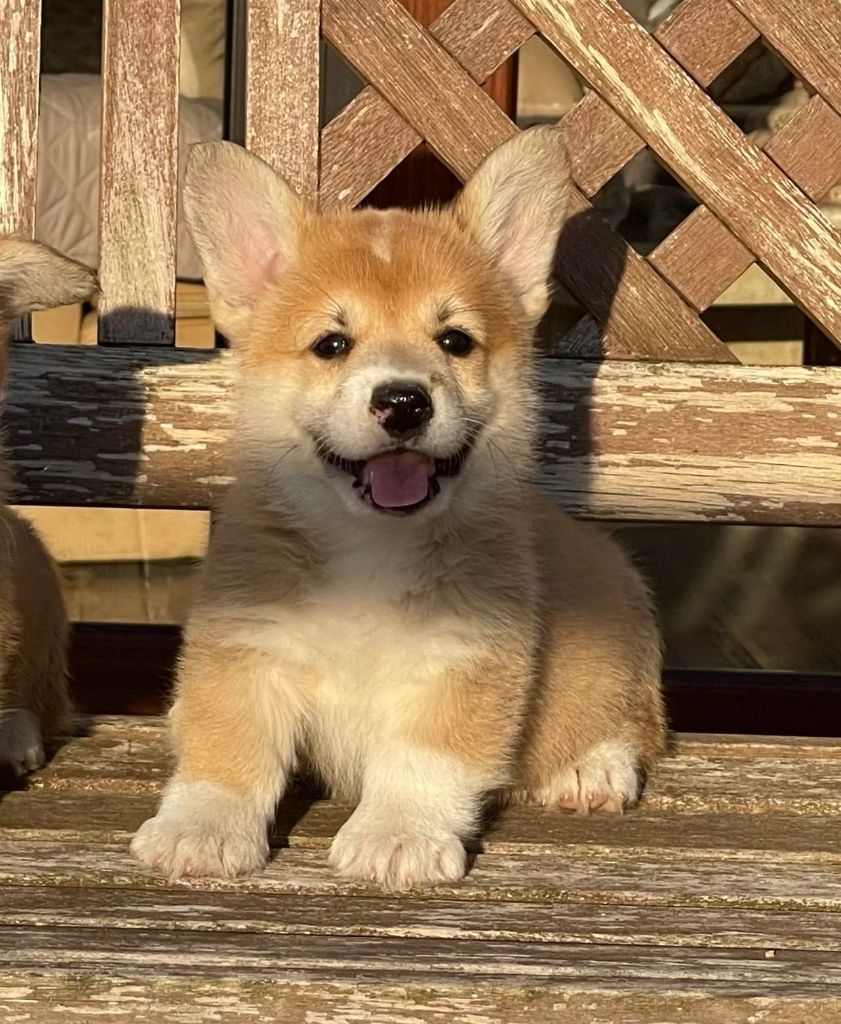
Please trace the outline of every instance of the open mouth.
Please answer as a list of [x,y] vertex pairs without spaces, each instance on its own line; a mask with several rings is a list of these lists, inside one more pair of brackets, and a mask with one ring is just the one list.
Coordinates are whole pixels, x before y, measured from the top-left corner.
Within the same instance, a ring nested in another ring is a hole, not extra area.
[[471,447],[469,442],[451,456],[437,458],[413,449],[393,449],[373,456],[365,460],[350,460],[330,451],[321,451],[322,459],[329,465],[346,473],[353,478],[353,485],[362,500],[380,512],[402,515],[411,514],[421,509],[440,493],[440,478],[458,476]]

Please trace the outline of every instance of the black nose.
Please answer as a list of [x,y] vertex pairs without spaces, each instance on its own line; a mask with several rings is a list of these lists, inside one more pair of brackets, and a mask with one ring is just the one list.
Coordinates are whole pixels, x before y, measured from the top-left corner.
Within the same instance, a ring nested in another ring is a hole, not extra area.
[[425,388],[418,384],[407,382],[394,382],[377,386],[372,393],[371,402],[371,410],[382,426],[392,437],[404,439],[417,435],[434,414],[431,397]]

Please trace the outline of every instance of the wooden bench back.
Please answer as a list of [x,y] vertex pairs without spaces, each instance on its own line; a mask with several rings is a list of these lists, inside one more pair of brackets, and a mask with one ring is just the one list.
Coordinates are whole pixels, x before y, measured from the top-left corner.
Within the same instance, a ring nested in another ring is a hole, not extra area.
[[[613,0],[457,0],[426,30],[395,0],[249,0],[244,45],[245,143],[324,209],[356,205],[423,140],[462,179],[517,128],[480,85],[536,31],[558,51],[591,86],[563,122],[571,142],[576,190],[558,258],[557,277],[588,311],[573,329],[553,341],[553,357],[543,361],[547,406],[544,482],[559,500],[580,514],[609,518],[834,524],[841,522],[841,370],[743,367],[705,324],[700,314],[756,260],[829,339],[841,344],[841,239],[817,205],[841,174],[841,16],[835,3],[771,4],[764,0],[685,0],[651,36]],[[179,0],[105,0],[100,221],[102,302],[99,352],[23,346],[13,361],[8,410],[10,456],[26,502],[207,507],[228,478],[223,455],[228,419],[228,358],[174,350]],[[14,57],[0,65],[0,230],[29,235],[34,223],[37,124],[38,6],[34,0],[8,0],[0,12],[0,30]],[[638,254],[595,213],[590,203],[597,190],[647,145],[701,204],[648,258]],[[703,88],[760,36],[809,84],[812,99],[760,150],[709,97]],[[327,125],[319,130],[319,42],[323,36],[370,84]]]

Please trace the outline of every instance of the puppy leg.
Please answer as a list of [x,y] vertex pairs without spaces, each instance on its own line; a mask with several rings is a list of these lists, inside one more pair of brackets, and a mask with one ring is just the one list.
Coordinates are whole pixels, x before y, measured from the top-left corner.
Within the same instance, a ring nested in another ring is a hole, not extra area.
[[460,678],[451,676],[432,687],[419,688],[418,699],[404,703],[401,716],[402,726],[376,745],[365,768],[360,805],[335,837],[329,856],[330,865],[343,876],[377,883],[387,889],[400,890],[419,885],[455,882],[466,873],[466,855],[462,840],[476,833],[484,795],[506,782],[510,757],[515,744],[528,675],[500,662]]
[[660,637],[645,584],[621,549],[610,538],[586,524],[575,522],[556,510],[543,510],[541,545],[544,560],[545,630],[540,684],[527,725],[513,799],[579,810],[620,812],[638,801],[645,776],[664,748],[666,733],[660,685],[661,663]]
[[364,779],[362,800],[354,813],[337,835],[330,850],[329,863],[342,876],[375,882],[389,889],[399,890],[419,885],[458,881],[466,872],[466,855],[462,839],[475,830],[484,786],[463,760],[443,752],[423,749],[407,741],[393,741],[369,764]]
[[139,829],[130,848],[140,861],[173,879],[185,876],[239,876],[263,868],[269,853],[267,827],[293,767],[301,712],[294,688],[285,684],[276,662],[262,651],[205,641],[190,643],[182,664],[171,719],[177,759],[177,771],[165,790],[158,812]]
[[69,630],[59,581],[54,566],[41,541],[26,523],[7,508],[0,508],[0,575],[3,581],[0,591],[0,772],[18,777],[41,766],[45,759],[43,738],[65,733],[70,724],[70,707],[67,689],[66,650]]

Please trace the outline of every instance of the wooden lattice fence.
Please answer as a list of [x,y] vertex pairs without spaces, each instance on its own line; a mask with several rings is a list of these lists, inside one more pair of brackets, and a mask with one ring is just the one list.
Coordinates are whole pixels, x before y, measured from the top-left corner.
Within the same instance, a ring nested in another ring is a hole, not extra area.
[[[841,370],[742,367],[699,315],[756,260],[828,338],[841,346],[841,239],[818,205],[841,176],[841,10],[836,0],[686,0],[650,35],[613,0],[457,0],[426,30],[395,0],[252,0],[248,5],[244,93],[246,144],[325,210],[358,203],[423,140],[462,179],[517,128],[480,85],[537,31],[592,87],[563,121],[572,152],[576,190],[557,265],[558,278],[588,311],[573,330],[556,339],[542,369],[548,400],[545,481],[559,500],[583,514],[612,517],[833,524],[841,522]],[[9,404],[10,451],[26,500],[42,503],[133,504],[204,507],[224,485],[228,359],[174,351],[179,0],[105,0],[100,276],[103,286],[99,337],[111,350],[75,352],[24,345],[15,357]],[[16,58],[0,66],[0,230],[30,234],[34,216],[37,123],[38,3],[11,0],[0,10],[0,30]],[[594,212],[590,201],[602,186],[647,145],[699,201],[697,209],[647,257],[638,254]],[[760,36],[812,91],[811,100],[760,150],[708,96],[703,89]],[[332,122],[319,131],[318,51],[321,34],[369,84]]]

